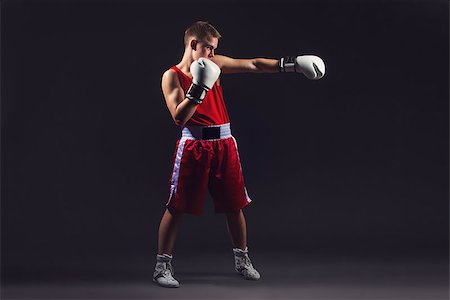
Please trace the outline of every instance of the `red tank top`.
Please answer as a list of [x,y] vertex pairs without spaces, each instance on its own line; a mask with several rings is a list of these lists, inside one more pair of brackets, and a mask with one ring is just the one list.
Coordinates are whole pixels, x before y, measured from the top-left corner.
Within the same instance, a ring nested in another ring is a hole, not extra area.
[[[230,121],[223,97],[222,87],[215,82],[211,90],[209,90],[204,99],[202,104],[198,105],[196,111],[191,118],[187,121],[186,125],[198,125],[196,126],[219,125],[229,123]],[[178,77],[185,94],[186,94],[189,89],[193,79],[184,74],[178,67],[174,66],[170,68],[177,72]]]

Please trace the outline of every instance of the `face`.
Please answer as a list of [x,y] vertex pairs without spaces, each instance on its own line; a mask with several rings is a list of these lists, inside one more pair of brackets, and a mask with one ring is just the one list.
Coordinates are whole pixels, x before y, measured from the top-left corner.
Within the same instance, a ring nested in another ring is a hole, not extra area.
[[218,45],[218,39],[213,37],[208,40],[201,41],[195,40],[195,39],[191,41],[191,45],[193,58],[194,60],[198,60],[199,58],[203,57],[211,59],[215,54],[215,50],[217,49]]

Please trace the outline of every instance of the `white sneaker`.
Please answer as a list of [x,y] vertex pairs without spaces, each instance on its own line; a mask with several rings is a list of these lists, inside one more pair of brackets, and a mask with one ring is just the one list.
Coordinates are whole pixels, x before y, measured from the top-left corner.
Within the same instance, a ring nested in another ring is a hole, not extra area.
[[258,271],[254,268],[248,255],[248,249],[247,246],[245,250],[244,250],[237,248],[233,248],[234,255],[235,259],[235,268],[238,273],[244,276],[245,279],[250,280],[256,280],[260,279],[260,275]]
[[153,281],[163,287],[172,288],[179,288],[179,283],[173,276],[174,270],[171,264],[172,256],[167,254],[159,255],[157,255],[157,260],[153,277]]

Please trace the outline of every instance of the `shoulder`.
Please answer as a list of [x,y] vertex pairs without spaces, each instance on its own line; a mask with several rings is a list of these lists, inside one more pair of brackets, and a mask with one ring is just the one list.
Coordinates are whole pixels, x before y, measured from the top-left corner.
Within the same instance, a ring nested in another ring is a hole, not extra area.
[[172,69],[169,69],[163,72],[161,82],[163,85],[173,85],[179,83],[178,75],[176,71]]
[[162,77],[163,81],[165,79],[172,79],[177,77],[177,72],[171,68],[163,72]]
[[232,58],[227,56],[221,55],[217,55],[213,57],[213,61],[221,68],[223,74],[253,72],[255,71],[254,60],[252,59]]
[[233,59],[229,57],[224,55],[215,55],[211,60],[221,68],[227,64],[226,63]]

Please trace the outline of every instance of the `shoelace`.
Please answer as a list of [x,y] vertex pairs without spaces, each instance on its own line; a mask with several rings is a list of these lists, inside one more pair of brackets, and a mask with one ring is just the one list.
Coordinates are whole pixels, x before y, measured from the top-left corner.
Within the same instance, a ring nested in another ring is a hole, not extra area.
[[246,267],[253,268],[252,264],[248,256],[246,255],[241,257],[241,262],[240,260],[241,265],[242,265]]
[[164,276],[164,277],[168,276],[172,277],[172,275],[174,272],[173,266],[170,263],[166,262],[164,263],[163,264],[163,268],[160,272],[160,274]]
[[169,269],[165,269],[160,273],[165,277],[172,277],[171,271]]
[[174,269],[172,265],[170,264],[172,263],[166,263],[167,268],[170,272],[171,275],[174,274]]

